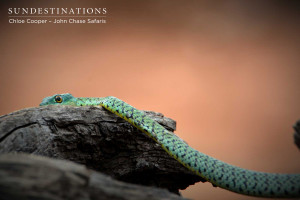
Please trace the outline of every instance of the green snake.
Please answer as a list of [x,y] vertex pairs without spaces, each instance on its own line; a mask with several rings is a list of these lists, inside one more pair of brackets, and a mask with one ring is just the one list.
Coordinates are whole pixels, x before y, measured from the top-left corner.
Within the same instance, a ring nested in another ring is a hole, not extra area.
[[137,109],[117,98],[111,96],[100,98],[76,98],[68,93],[66,94],[58,94],[44,98],[40,106],[49,105],[62,105],[85,106],[100,106],[124,119],[144,133],[160,144],[165,151],[190,170],[201,177],[210,182],[214,185],[237,193],[254,196],[263,197],[281,197],[285,198],[300,197],[300,174],[288,174],[266,173],[243,169],[226,163],[202,153],[194,149],[173,133],[169,131],[146,115],[144,112]]

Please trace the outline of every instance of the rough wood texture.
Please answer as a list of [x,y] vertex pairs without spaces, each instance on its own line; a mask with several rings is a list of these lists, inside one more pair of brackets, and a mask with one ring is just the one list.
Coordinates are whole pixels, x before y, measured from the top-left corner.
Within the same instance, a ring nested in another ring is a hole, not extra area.
[[[178,193],[179,189],[184,189],[188,186],[202,180],[197,176],[192,173],[171,157],[157,144],[151,139],[139,131],[124,120],[100,107],[46,106],[41,107],[30,108],[14,112],[0,117],[0,153],[17,152],[23,152],[55,158],[70,160],[86,166],[91,169],[105,173],[116,179],[132,183],[165,188],[174,193]],[[171,131],[174,131],[176,125],[174,121],[163,116],[162,114],[153,112],[147,112],[147,114]]]
[[141,186],[117,181],[107,176],[92,170],[88,170],[85,166],[76,164],[72,162],[68,161],[47,158],[45,157],[21,154],[2,154],[0,157],[0,200],[23,200],[27,199],[56,200],[70,199],[75,200],[116,200],[120,199],[125,200],[156,200],[160,199],[171,200],[184,200],[182,198],[165,190],[152,187]]
[[295,133],[294,134],[294,141],[298,148],[300,149],[300,120],[298,120],[294,126]]

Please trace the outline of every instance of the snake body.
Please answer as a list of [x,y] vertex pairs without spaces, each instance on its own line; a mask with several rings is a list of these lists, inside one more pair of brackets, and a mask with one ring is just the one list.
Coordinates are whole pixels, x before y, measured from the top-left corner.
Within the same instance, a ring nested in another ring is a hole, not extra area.
[[80,106],[101,106],[124,119],[143,132],[160,144],[165,151],[190,170],[201,177],[210,182],[214,185],[237,193],[254,196],[263,197],[281,197],[285,198],[300,197],[300,174],[288,174],[266,173],[243,169],[226,163],[211,157],[196,150],[191,147],[180,138],[173,133],[167,130],[162,126],[147,116],[144,112],[137,109],[119,99],[114,97],[92,98],[76,98],[67,93],[68,94],[59,94],[44,98],[40,106],[54,104]]

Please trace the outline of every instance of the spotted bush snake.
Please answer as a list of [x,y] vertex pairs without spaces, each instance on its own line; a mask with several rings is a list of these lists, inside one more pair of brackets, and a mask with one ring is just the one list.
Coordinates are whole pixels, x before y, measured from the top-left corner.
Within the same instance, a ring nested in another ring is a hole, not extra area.
[[110,97],[96,98],[77,98],[68,93],[64,94],[57,94],[43,99],[40,106],[49,105],[62,105],[85,106],[100,106],[124,119],[157,142],[169,155],[173,157],[183,165],[193,172],[216,186],[238,193],[252,196],[265,197],[281,197],[285,198],[300,197],[300,174],[288,174],[266,173],[243,169],[226,163],[209,156],[194,149],[173,133],[169,131],[146,115],[144,112],[137,109],[117,98],[109,96]]

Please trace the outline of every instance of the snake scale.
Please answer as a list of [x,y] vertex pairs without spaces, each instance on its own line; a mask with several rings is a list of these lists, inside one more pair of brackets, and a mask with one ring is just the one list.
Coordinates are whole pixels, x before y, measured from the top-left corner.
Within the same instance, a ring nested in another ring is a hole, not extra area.
[[124,119],[143,132],[160,144],[165,151],[190,170],[201,177],[210,182],[214,185],[237,193],[254,196],[263,197],[281,197],[285,198],[300,197],[300,174],[288,174],[266,173],[243,169],[226,163],[211,157],[196,150],[191,147],[180,138],[147,116],[146,116],[144,112],[137,109],[117,98],[109,96],[110,97],[96,98],[76,98],[68,93],[66,94],[58,94],[44,98],[40,106],[49,105],[62,105],[85,106],[101,106],[113,113]]

